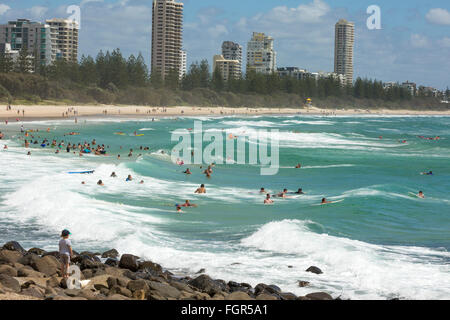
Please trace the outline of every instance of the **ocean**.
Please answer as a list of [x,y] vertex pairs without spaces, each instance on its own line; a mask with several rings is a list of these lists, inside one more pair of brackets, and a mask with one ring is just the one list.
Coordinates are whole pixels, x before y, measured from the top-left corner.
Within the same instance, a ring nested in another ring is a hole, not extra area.
[[[450,116],[332,116],[280,115],[276,116],[156,118],[79,118],[76,125],[73,120],[47,120],[1,124],[0,130],[7,135],[0,143],[0,243],[15,240],[27,248],[36,247],[56,251],[60,231],[67,227],[72,233],[74,250],[101,251],[114,248],[121,253],[131,253],[161,264],[176,274],[194,274],[203,267],[211,277],[240,282],[274,284],[297,295],[320,291],[345,299],[450,299]],[[258,130],[277,129],[280,169],[275,176],[263,176],[257,164],[217,164],[210,179],[206,178],[199,165],[177,165],[172,163],[169,156],[177,142],[170,141],[174,130],[194,128],[194,121],[201,121],[204,132],[230,131],[233,135],[253,134]],[[74,143],[95,140],[107,147],[108,156],[79,155],[67,152],[64,147],[55,155],[55,148],[39,146],[44,138]],[[274,205],[264,206],[261,186],[274,194],[286,188],[292,192],[301,187],[305,193],[285,199],[275,198]],[[25,150],[20,127],[22,123],[25,129],[40,130],[30,133],[38,143]],[[198,208],[183,208],[184,214],[176,213],[175,205],[188,199]],[[318,275],[304,271],[313,264],[323,270],[323,274]],[[67,174],[69,171],[96,170],[92,175]],[[323,198],[344,201],[323,206],[318,205]],[[208,193],[200,195],[193,193],[203,182]],[[309,287],[298,287],[298,280],[311,282]],[[425,200],[412,196],[420,190],[424,192]],[[129,173],[135,178],[132,182],[124,182]],[[182,173],[188,166],[193,174],[189,176]],[[440,136],[439,141],[419,138]],[[71,131],[80,132],[75,136],[64,135]],[[435,175],[420,175],[431,170]],[[106,186],[96,185],[100,178]],[[126,157],[132,147],[133,157]],[[109,177],[114,171],[118,178]],[[297,163],[303,166],[299,169],[294,168]]]

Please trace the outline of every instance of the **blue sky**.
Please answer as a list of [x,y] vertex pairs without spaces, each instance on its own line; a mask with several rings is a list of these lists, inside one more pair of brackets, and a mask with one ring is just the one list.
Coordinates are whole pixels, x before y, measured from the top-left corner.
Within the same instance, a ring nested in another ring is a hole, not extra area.
[[[450,85],[450,1],[446,0],[296,0],[184,0],[185,7],[184,26],[184,46],[188,53],[188,63],[206,58],[211,61],[213,55],[219,53],[222,41],[227,40],[238,41],[244,48],[253,31],[264,32],[274,37],[278,66],[297,66],[312,71],[333,71],[334,39],[334,25],[340,17],[355,22],[356,32],[355,57],[355,76],[374,78],[385,81],[410,81],[443,89]],[[119,47],[125,55],[142,52],[148,63],[150,59],[151,20],[151,0],[0,0],[0,23],[19,18],[27,18],[40,21],[54,17],[67,17],[66,9],[70,5],[81,5],[80,53],[95,56],[100,49],[109,50]],[[367,30],[367,6],[376,4],[381,8],[381,30]]]

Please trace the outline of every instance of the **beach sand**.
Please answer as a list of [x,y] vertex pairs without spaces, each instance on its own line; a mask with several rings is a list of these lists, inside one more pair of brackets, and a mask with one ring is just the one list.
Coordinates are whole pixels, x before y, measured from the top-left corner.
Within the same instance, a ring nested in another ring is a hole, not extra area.
[[313,107],[300,109],[286,108],[240,108],[218,107],[193,107],[189,106],[165,107],[125,106],[101,105],[66,106],[44,105],[13,105],[9,111],[6,105],[0,105],[0,118],[2,121],[6,120],[13,121],[17,119],[22,120],[30,120],[42,118],[70,118],[86,116],[174,116],[215,116],[238,115],[290,114],[317,115],[366,115],[370,114],[379,115],[450,115],[450,110],[442,111],[434,111],[424,110],[420,111],[408,110],[389,110],[383,109],[377,110],[349,109],[320,109]]

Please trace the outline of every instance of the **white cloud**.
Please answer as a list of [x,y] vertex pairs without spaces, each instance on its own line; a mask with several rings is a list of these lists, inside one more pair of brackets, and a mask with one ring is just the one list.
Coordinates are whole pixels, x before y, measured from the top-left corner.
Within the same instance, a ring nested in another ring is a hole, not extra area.
[[8,5],[2,4],[0,4],[0,15],[1,15],[7,12],[7,11],[11,9]]
[[450,48],[450,37],[444,37],[443,39],[439,40],[438,39],[438,43],[441,47]]
[[426,48],[430,46],[430,42],[427,37],[419,34],[412,34],[410,40],[412,46],[416,48]]
[[103,2],[103,0],[84,0],[80,3],[80,7],[92,2]]
[[435,8],[431,10],[426,14],[426,18],[430,23],[442,25],[450,25],[450,13],[448,10],[440,8]]
[[49,10],[48,9],[47,7],[39,6],[35,6],[29,9],[32,18],[37,19],[45,18],[44,17],[45,13]]
[[314,23],[321,22],[323,18],[326,14],[330,12],[330,8],[327,3],[321,0],[314,0],[310,3],[306,4],[302,4],[295,8],[290,8],[286,6],[281,6],[273,8],[266,16],[266,18],[271,19],[275,21],[282,21],[285,23],[290,23],[298,21],[305,23]]

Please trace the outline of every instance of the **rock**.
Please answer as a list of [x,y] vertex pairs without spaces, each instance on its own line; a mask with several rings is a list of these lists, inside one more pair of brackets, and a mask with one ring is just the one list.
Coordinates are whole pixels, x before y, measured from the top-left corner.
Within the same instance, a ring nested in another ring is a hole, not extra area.
[[317,274],[322,274],[323,272],[318,267],[313,266],[309,267],[306,271],[307,272],[309,272]]
[[27,254],[20,258],[17,262],[22,264],[25,265],[31,266],[34,262],[40,259],[40,258],[37,254],[33,253],[27,253]]
[[18,262],[18,261],[22,256],[21,252],[9,250],[3,249],[1,250],[0,251],[0,263],[2,262],[6,263],[10,263],[12,264]]
[[19,281],[10,276],[9,276],[5,274],[0,274],[0,285],[1,285],[6,288],[8,288],[17,293],[18,293],[21,291],[21,287]]
[[36,260],[32,262],[31,266],[37,271],[41,272],[50,277],[56,274],[57,274],[60,269],[60,263],[54,256],[48,255]]
[[211,300],[211,296],[209,294],[205,293],[204,293],[199,292],[195,293],[196,294],[191,297],[195,300]]
[[139,265],[137,261],[138,257],[135,256],[130,254],[123,254],[121,257],[119,264],[120,269],[121,268],[128,269],[135,272],[139,269]]
[[225,299],[226,300],[253,300],[247,293],[239,291],[237,291],[228,295]]
[[133,294],[129,289],[121,287],[117,285],[110,288],[109,293],[109,295],[118,294],[125,296],[129,298],[132,298]]
[[40,278],[44,278],[46,275],[40,272],[36,271],[29,266],[27,266],[20,268],[17,272],[17,276],[20,277],[27,277]]
[[281,290],[278,286],[274,285],[268,285],[270,286],[266,286],[266,290],[270,293],[280,293],[281,291]]
[[112,258],[116,259],[119,255],[119,253],[116,249],[112,249],[107,251],[103,253],[102,253],[101,257],[104,258]]
[[45,250],[38,248],[32,248],[28,250],[28,253],[37,254],[35,255],[41,256],[47,253]]
[[60,280],[55,276],[52,277],[46,281],[46,285],[48,288],[52,288],[59,287],[60,285]]
[[3,249],[9,250],[12,251],[17,251],[21,253],[22,255],[26,253],[26,251],[18,242],[14,241],[11,241],[3,245]]
[[28,288],[22,289],[21,294],[24,295],[31,296],[36,298],[43,299],[45,296],[45,289],[39,287],[34,285],[30,285]]
[[304,287],[309,286],[310,282],[306,281],[298,281],[299,287]]
[[113,277],[109,277],[107,280],[108,288],[111,289],[113,287],[118,285],[117,282],[117,278]]
[[111,276],[118,277],[124,277],[124,272],[129,271],[127,272],[131,272],[129,270],[116,268],[114,267],[105,266],[105,270],[104,268],[105,273]]
[[86,256],[84,256],[85,258],[81,260],[80,267],[81,270],[90,269],[100,269],[104,268],[103,264],[101,262],[95,261],[90,257]]
[[203,292],[207,293],[211,296],[214,296],[215,293],[223,291],[222,286],[217,283],[216,281],[212,280],[209,276],[205,275],[200,275],[200,276],[188,282],[188,284],[203,291]]
[[108,258],[105,262],[104,264],[112,267],[118,267],[119,265],[119,261],[117,259],[113,258]]
[[131,299],[122,295],[118,294],[114,294],[112,295],[107,297],[106,300],[131,300]]
[[61,278],[61,279],[59,283],[59,287],[64,289],[68,289],[67,283],[67,279]]
[[82,270],[81,272],[85,278],[86,279],[92,278],[94,275],[94,271],[90,269],[84,269],[86,270]]
[[162,269],[163,270],[161,265],[154,263],[151,261],[142,261],[144,262],[139,262],[139,269],[143,269],[148,271],[154,275],[158,275],[162,273]]
[[305,301],[309,300],[313,300],[305,296],[300,296],[296,299],[299,300],[307,300]]
[[256,300],[279,300],[274,296],[269,294],[263,293],[261,294],[259,294],[256,298]]
[[81,292],[81,290],[79,289],[67,289],[63,291],[67,296],[71,297],[75,297],[79,295]]
[[315,293],[311,293],[306,295],[306,297],[312,300],[333,300],[332,296],[327,293],[323,292],[317,292]]
[[197,272],[195,273],[198,274],[202,274],[206,272],[207,271],[203,268],[201,269]]
[[90,290],[84,289],[82,291],[81,289],[79,296],[87,299],[88,300],[100,300],[100,298]]
[[172,298],[176,299],[180,297],[181,293],[178,289],[169,285],[165,283],[161,283],[152,281],[148,281],[148,284],[151,290],[157,291],[157,293],[163,297],[168,298]]
[[294,294],[289,292],[283,292],[279,293],[279,295],[282,299],[283,300],[296,300],[297,298],[298,297]]
[[17,277],[18,275],[17,270],[12,267],[8,265],[0,265],[0,274],[4,274],[13,277]]
[[134,292],[133,291],[132,297],[137,300],[146,300],[147,296],[146,292],[143,290],[138,290]]
[[43,257],[48,256],[52,256],[56,258],[58,260],[60,259],[60,255],[58,251],[52,251],[50,252],[46,252],[41,256]]
[[133,280],[129,281],[126,288],[133,292],[137,291],[142,290],[147,293],[150,291],[150,288],[148,284],[145,280],[139,279],[141,280]]
[[172,281],[171,283],[170,281],[170,285],[175,288],[181,291],[184,291],[188,293],[194,293],[194,290],[188,285],[184,283],[175,281]]

